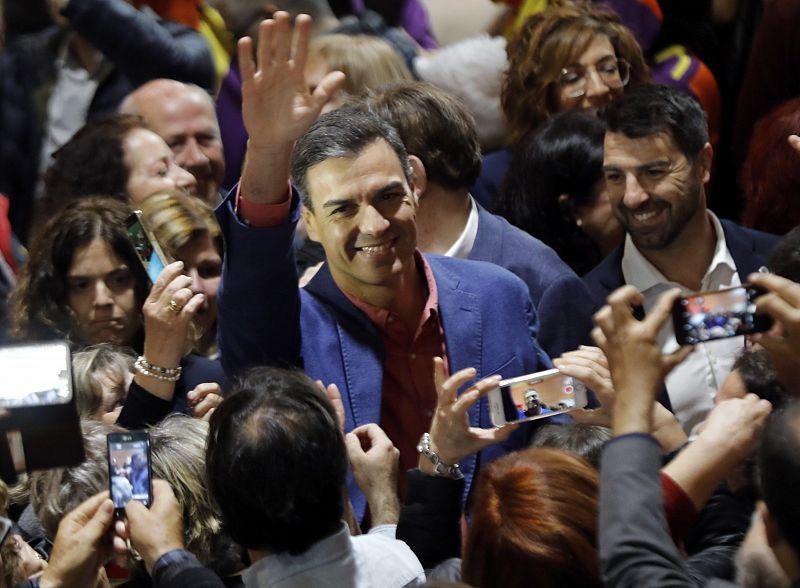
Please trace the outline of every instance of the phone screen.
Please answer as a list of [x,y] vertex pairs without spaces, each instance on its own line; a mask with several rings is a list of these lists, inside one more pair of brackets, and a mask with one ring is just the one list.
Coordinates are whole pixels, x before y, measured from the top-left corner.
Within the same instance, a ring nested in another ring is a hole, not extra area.
[[126,504],[131,500],[136,500],[149,507],[152,501],[152,491],[149,436],[148,432],[132,432],[128,433],[112,433],[107,436],[110,493],[118,514],[122,513]]
[[140,212],[136,210],[128,219],[126,224],[128,237],[134,248],[151,282],[154,283],[162,272],[167,262],[157,244],[153,241],[142,223],[141,219]]
[[0,407],[27,407],[47,405],[60,405],[69,403],[72,397],[72,380],[70,362],[70,350],[66,343],[60,342],[38,343],[17,344],[0,347],[0,374],[3,374],[3,384],[0,388]]
[[[563,375],[556,369],[501,382],[499,388],[490,392],[490,406],[493,421],[496,426],[508,423],[519,422],[547,417],[563,412],[584,407],[587,403],[586,389],[583,384],[569,376]],[[498,417],[501,411],[505,421]],[[498,396],[501,407],[497,406]]]
[[755,315],[756,307],[754,299],[764,291],[747,285],[734,288],[712,292],[705,292],[677,299],[673,311],[673,317],[676,339],[681,344],[692,344],[766,331],[771,327],[772,321],[767,315]]

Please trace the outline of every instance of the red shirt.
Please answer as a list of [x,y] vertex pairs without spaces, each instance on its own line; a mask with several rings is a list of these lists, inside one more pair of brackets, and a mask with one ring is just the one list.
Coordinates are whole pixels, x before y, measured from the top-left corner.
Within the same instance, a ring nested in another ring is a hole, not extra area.
[[448,372],[445,340],[438,305],[438,294],[435,281],[429,265],[418,251],[415,255],[418,270],[424,275],[428,293],[425,305],[415,332],[411,334],[396,313],[370,305],[344,292],[348,299],[370,319],[381,334],[385,352],[383,375],[380,425],[400,452],[400,467],[399,486],[400,496],[404,496],[406,470],[415,468],[419,458],[416,447],[422,434],[429,431],[432,417],[437,401],[433,375],[433,357],[442,357]]

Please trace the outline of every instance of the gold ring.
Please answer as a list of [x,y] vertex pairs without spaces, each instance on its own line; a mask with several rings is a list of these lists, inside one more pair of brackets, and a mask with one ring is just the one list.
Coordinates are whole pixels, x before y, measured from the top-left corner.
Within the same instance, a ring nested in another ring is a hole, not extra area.
[[180,313],[183,307],[183,306],[178,304],[173,298],[169,302],[168,307],[170,310],[176,313]]

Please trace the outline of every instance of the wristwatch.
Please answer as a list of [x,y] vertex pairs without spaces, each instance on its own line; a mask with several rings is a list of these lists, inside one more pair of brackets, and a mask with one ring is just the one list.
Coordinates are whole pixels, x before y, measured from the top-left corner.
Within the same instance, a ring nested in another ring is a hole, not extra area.
[[431,441],[430,434],[426,432],[422,436],[416,448],[418,452],[429,460],[433,464],[435,474],[442,477],[457,480],[465,478],[458,464],[447,464],[442,462],[438,454],[431,450]]

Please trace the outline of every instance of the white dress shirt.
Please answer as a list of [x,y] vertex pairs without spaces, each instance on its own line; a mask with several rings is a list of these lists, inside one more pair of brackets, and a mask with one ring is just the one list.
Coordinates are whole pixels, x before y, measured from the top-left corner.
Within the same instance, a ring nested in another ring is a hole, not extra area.
[[[713,406],[714,395],[731,370],[735,360],[744,348],[744,336],[740,336],[696,345],[694,352],[667,376],[666,385],[673,411],[685,431],[689,434],[702,421]],[[677,287],[686,295],[692,291],[684,285],[669,281],[636,248],[631,238],[627,234],[621,266],[626,283],[634,286],[645,295],[644,309],[646,314],[664,291]],[[727,247],[721,224],[715,215],[708,211],[716,234],[717,242],[713,257],[701,283],[701,291],[711,291],[734,287],[741,285],[734,261]],[[664,352],[668,353],[678,349],[671,320],[659,334],[658,340]]]
[[420,562],[408,546],[395,538],[396,525],[383,525],[372,528],[367,535],[351,536],[348,527],[343,522],[340,531],[314,544],[303,554],[296,556],[285,554],[270,555],[256,562],[242,574],[246,588],[313,588],[317,587],[380,588],[399,588],[422,585],[426,579]]
[[471,210],[467,222],[461,234],[445,254],[445,256],[454,258],[467,259],[474,245],[478,231],[479,217],[477,206],[474,199],[470,194]]

